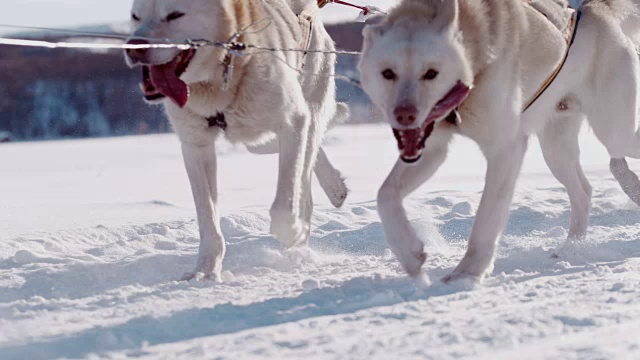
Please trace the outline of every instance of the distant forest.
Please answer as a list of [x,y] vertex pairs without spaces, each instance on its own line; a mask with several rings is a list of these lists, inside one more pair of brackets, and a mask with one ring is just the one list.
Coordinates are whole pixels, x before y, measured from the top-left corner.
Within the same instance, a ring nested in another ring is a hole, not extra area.
[[[99,137],[168,132],[170,128],[160,106],[148,106],[143,102],[139,88],[140,70],[127,68],[121,52],[117,51],[99,53],[79,50],[56,50],[7,46],[0,46],[0,133],[9,133],[15,141],[69,138]],[[362,42],[362,24],[339,24],[327,27],[340,50],[359,50]],[[356,87],[346,82],[338,81],[339,100],[348,102],[354,106],[354,119],[367,122],[372,121],[373,117],[367,115],[369,106],[366,96]],[[357,57],[340,57],[338,73],[357,78]],[[64,40],[58,36],[41,36],[47,40]]]

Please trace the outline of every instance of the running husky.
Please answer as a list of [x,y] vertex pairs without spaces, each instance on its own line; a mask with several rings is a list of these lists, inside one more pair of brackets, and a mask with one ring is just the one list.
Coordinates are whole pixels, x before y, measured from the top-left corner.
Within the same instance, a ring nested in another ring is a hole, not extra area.
[[[280,160],[277,193],[271,212],[271,231],[285,247],[292,247],[306,243],[310,233],[310,221],[312,213],[311,180],[314,164],[320,183],[334,205],[340,207],[348,194],[339,172],[332,167],[320,145],[327,128],[333,123],[341,121],[348,116],[348,109],[335,101],[335,82],[326,77],[316,77],[312,73],[333,73],[336,60],[335,55],[292,53],[262,53],[249,56],[230,56],[220,48],[202,47],[197,50],[150,49],[125,51],[129,66],[141,66],[143,75],[142,89],[147,102],[161,102],[182,144],[182,150],[195,201],[201,241],[198,261],[194,272],[185,275],[184,279],[219,279],[225,250],[225,245],[216,210],[217,194],[215,139],[223,133],[230,141],[245,144],[253,153],[280,153]],[[170,39],[175,41],[196,40],[225,41],[245,29],[237,41],[269,48],[308,48],[334,50],[334,45],[319,19],[314,16],[318,8],[316,2],[301,0],[135,0],[133,4],[131,44],[145,44],[149,38]],[[304,66],[305,72],[296,71]]]
[[[388,17],[366,28],[364,51],[360,66],[363,87],[388,118],[398,140],[401,158],[378,193],[379,210],[389,245],[409,274],[417,276],[426,259],[422,243],[412,229],[402,206],[403,199],[431,177],[445,160],[448,146],[453,134],[459,133],[476,141],[488,162],[485,188],[470,237],[466,255],[445,282],[465,278],[481,279],[492,267],[497,243],[504,228],[529,137],[538,134],[546,160],[554,175],[567,189],[571,203],[570,239],[582,238],[586,235],[592,190],[579,163],[578,134],[582,119],[586,117],[598,138],[607,148],[612,158],[611,169],[625,191],[635,202],[640,204],[640,181],[629,169],[625,157],[640,158],[638,91],[640,68],[636,48],[640,27],[639,0],[594,0],[586,2],[574,18],[565,0],[404,0]],[[568,41],[563,31],[572,20],[579,24],[565,65],[551,86],[523,113],[524,109],[559,67],[567,53]]]

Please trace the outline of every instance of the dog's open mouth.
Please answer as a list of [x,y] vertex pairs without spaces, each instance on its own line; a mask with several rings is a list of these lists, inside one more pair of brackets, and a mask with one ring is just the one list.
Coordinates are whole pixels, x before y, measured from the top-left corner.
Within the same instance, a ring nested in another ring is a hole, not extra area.
[[420,158],[425,147],[426,141],[434,130],[436,122],[445,118],[453,112],[468,96],[472,88],[460,81],[458,82],[447,95],[435,105],[425,120],[419,128],[405,129],[392,129],[397,140],[401,159],[406,163],[411,164],[417,162]]
[[435,122],[427,123],[425,122],[421,128],[402,130],[392,129],[397,140],[401,158],[404,162],[409,164],[417,162],[420,158],[428,137],[430,136],[434,128]]
[[149,101],[159,100],[167,97],[174,101],[179,107],[185,107],[189,97],[189,89],[186,83],[179,78],[187,69],[197,50],[193,49],[181,51],[173,60],[165,64],[159,65],[143,65],[142,70],[143,79],[141,86],[145,99]]

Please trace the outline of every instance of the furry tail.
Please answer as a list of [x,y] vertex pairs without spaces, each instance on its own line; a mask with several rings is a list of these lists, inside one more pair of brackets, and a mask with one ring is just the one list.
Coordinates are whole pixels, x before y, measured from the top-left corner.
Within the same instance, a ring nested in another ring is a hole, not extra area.
[[340,125],[348,121],[350,116],[350,110],[349,106],[345,103],[337,103],[337,109],[335,114],[331,121],[330,120],[329,127],[330,129],[338,125]]
[[630,169],[626,159],[622,158],[623,159],[611,159],[610,166],[611,171],[616,179],[620,184],[623,190],[636,204],[640,205],[640,180],[636,174],[632,171]]

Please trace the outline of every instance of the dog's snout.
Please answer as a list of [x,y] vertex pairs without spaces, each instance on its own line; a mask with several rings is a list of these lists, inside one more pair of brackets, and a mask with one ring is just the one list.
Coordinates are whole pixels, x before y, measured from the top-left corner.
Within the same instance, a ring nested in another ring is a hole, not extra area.
[[394,115],[397,122],[401,125],[405,126],[409,126],[415,124],[417,120],[417,115],[418,111],[415,105],[411,104],[404,104],[397,107],[394,111]]
[[[148,52],[149,48],[136,48],[134,49],[126,49],[126,53],[132,60],[139,61],[145,61],[147,57]],[[130,39],[127,43],[127,45],[148,45],[149,43],[148,41],[141,39],[137,39],[133,38],[135,39]]]

